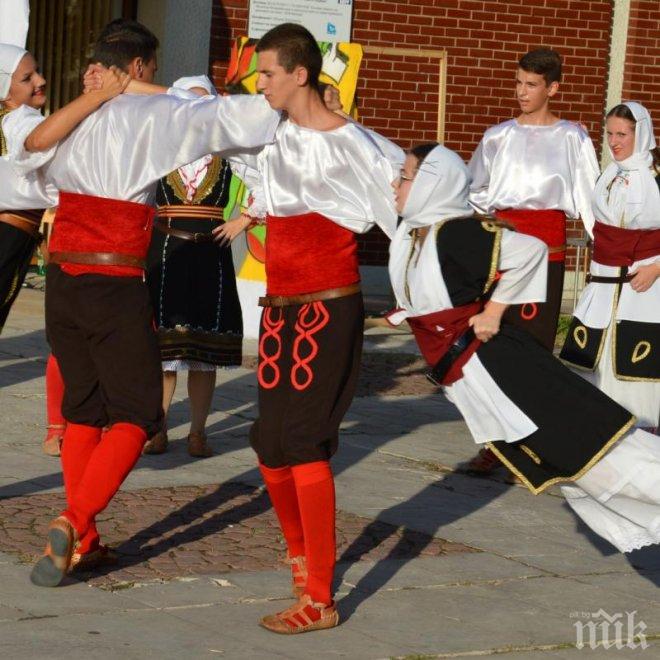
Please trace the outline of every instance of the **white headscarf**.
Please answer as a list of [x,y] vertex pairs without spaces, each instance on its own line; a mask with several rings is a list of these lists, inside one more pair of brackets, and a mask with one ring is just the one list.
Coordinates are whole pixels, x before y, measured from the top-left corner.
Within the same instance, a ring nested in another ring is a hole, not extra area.
[[402,212],[402,220],[410,229],[432,225],[446,219],[473,216],[473,211],[468,202],[469,187],[471,182],[471,176],[467,167],[461,158],[454,152],[438,144],[420,164],[410,190],[408,199]]
[[[399,305],[414,314],[427,313],[431,308],[438,309],[437,303],[439,294],[438,281],[442,281],[439,271],[439,266],[434,240],[416,241],[412,234],[411,229],[427,227],[451,218],[471,217],[474,212],[468,203],[468,196],[471,176],[464,162],[457,154],[442,146],[436,146],[420,164],[402,214],[402,219],[390,246],[389,272],[393,288]],[[408,298],[408,274],[415,280],[414,291],[415,305]],[[419,277],[411,272],[417,270],[421,273]],[[411,246],[418,256],[414,259]],[[391,322],[397,323],[390,317]]]
[[5,100],[9,94],[12,77],[23,57],[27,54],[27,50],[11,44],[0,43],[0,101]]
[[[628,101],[624,103],[631,111],[636,121],[635,130],[635,142],[633,154],[624,160],[617,161],[610,149],[613,160],[598,181],[595,190],[595,211],[596,218],[609,224],[619,226],[624,215],[628,226],[634,218],[636,228],[657,226],[660,215],[659,196],[658,188],[652,171],[653,159],[651,151],[656,145],[651,117],[647,109],[638,102]],[[613,179],[618,176],[628,181],[626,186],[616,186],[617,190],[608,190]]]

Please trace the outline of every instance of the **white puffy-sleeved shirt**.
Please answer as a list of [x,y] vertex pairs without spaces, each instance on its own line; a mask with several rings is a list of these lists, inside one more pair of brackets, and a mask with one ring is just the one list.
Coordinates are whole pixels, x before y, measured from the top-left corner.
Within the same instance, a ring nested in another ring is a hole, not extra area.
[[[280,118],[278,113],[272,110],[263,97],[244,95],[186,100],[170,95],[145,96],[124,94],[109,101],[83,121],[54,151],[44,168],[45,179],[59,190],[146,204],[156,182],[166,174],[209,153],[225,155],[235,150],[261,146],[272,140]],[[24,150],[13,159],[18,172],[34,171],[33,155]]]
[[404,152],[393,143],[352,121],[334,130],[320,131],[302,127],[289,120],[284,120],[278,127],[274,141],[253,154],[242,154],[237,158],[229,158],[235,174],[243,178],[255,199],[248,212],[254,215],[290,216],[316,212],[356,233],[364,233],[377,223],[390,238],[394,235],[397,220],[392,183],[396,178],[405,158]]
[[[449,386],[443,386],[444,394],[461,412],[475,441],[479,443],[494,441],[514,442],[526,437],[537,430],[537,426],[500,388],[479,359],[478,353],[474,353],[463,367],[463,377]],[[399,226],[390,248],[390,277],[400,312],[387,318],[392,322],[399,324],[408,317],[419,316],[454,308],[443,278],[435,237],[438,225],[431,226],[427,237],[411,251],[412,241],[409,228],[403,221]],[[503,229],[498,269],[501,273],[490,300],[506,304],[522,304],[528,302],[544,302],[546,294],[547,270],[547,246],[534,237]]]
[[25,154],[25,158],[29,158],[31,171],[21,176],[14,168],[13,163],[16,157],[22,153],[25,140],[32,130],[45,119],[39,111],[27,106],[22,106],[2,117],[2,130],[7,146],[7,154],[0,158],[0,210],[32,210],[49,208],[57,204],[58,192],[55,187],[47,183],[39,169],[45,163],[54,155],[55,148],[41,153]]
[[583,128],[564,119],[548,126],[520,125],[515,118],[487,129],[468,166],[473,178],[470,190],[470,200],[477,208],[490,213],[506,209],[561,210],[571,219],[581,217],[587,232],[591,234],[594,221],[591,205],[591,198],[599,172],[599,166],[591,139]]

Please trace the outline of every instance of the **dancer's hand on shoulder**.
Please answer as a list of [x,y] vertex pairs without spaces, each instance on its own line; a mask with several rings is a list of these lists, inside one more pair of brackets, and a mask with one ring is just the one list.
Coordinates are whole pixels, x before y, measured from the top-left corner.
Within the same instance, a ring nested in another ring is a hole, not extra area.
[[632,278],[630,284],[633,290],[639,293],[647,291],[655,282],[660,276],[660,262],[656,262],[651,264],[641,266],[632,274]]
[[108,70],[100,64],[90,64],[87,68],[83,76],[83,93],[87,94],[94,91],[100,91],[103,85],[102,72]]
[[223,246],[228,245],[239,235],[246,230],[253,220],[251,217],[245,214],[241,214],[238,218],[225,222],[213,230],[214,240],[216,242]]
[[115,66],[112,66],[101,74],[102,80],[102,92],[104,92],[108,100],[123,93],[126,89],[131,79],[127,73]]
[[94,92],[102,96],[103,100],[108,100],[117,96],[125,91],[131,79],[129,75],[117,67],[113,66],[107,68],[100,64],[93,64],[88,67],[83,77],[84,89],[85,94]]

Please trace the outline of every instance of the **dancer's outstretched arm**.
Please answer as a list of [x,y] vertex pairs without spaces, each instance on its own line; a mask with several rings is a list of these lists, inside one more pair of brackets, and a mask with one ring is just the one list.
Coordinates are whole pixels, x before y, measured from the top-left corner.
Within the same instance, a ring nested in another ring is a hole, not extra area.
[[101,88],[83,94],[41,122],[27,137],[25,141],[25,149],[31,152],[46,151],[68,136],[83,120],[107,101],[124,92],[131,78],[121,70],[114,68],[106,69],[101,75]]

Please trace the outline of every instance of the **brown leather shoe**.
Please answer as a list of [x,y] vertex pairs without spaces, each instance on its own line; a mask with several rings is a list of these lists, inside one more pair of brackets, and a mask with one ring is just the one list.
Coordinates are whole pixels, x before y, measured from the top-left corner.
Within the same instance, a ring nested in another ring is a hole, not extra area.
[[502,464],[498,457],[487,447],[481,448],[476,456],[470,460],[465,469],[469,473],[481,475],[489,475],[502,466]]
[[279,613],[263,617],[260,622],[261,626],[273,632],[280,634],[296,634],[335,627],[339,624],[339,617],[334,602],[329,605],[321,603],[314,603],[308,594],[304,594],[295,605]]
[[142,451],[142,455],[156,455],[165,453],[168,449],[169,439],[168,441],[167,431],[161,430],[145,442]]
[[207,458],[213,456],[213,451],[208,442],[206,435],[195,433],[190,433],[187,438],[188,442],[188,452],[190,456],[198,458]]
[[42,449],[45,454],[54,457],[59,457],[61,454],[61,449],[65,428],[66,430],[66,425],[54,424],[47,425],[47,434],[42,444]]
[[74,547],[77,541],[77,533],[66,517],[60,516],[51,522],[48,529],[47,544],[43,555],[34,566],[30,575],[31,580],[36,586],[53,587],[58,586],[69,570]]
[[292,594],[297,600],[301,598],[304,593],[307,582],[308,574],[306,564],[306,560],[304,556],[288,557],[286,562],[289,563],[291,567],[292,577]]

